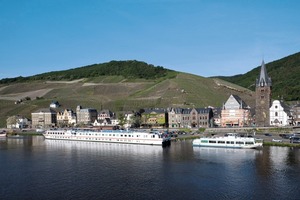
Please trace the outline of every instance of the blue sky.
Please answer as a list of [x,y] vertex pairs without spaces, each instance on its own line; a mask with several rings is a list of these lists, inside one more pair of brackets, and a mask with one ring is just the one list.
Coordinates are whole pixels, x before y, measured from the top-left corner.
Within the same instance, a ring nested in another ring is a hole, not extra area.
[[34,75],[45,72],[62,70],[115,60],[138,60],[171,69],[207,77],[219,75],[233,75],[247,72],[261,64],[262,58],[267,63],[295,53],[300,52],[300,28],[299,24],[300,16],[300,1],[276,0],[226,0],[222,1],[204,0],[0,0],[0,78]]

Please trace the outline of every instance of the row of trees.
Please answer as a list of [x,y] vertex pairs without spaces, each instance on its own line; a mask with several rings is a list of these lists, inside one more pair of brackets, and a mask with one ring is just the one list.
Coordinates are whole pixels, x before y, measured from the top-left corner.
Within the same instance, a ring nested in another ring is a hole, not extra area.
[[[282,98],[287,101],[293,101],[300,100],[299,92],[300,90],[300,79],[298,78],[300,75],[300,52],[270,63],[266,64],[267,71],[272,80],[272,94],[273,98]],[[259,75],[260,71],[260,65],[254,69],[244,74],[228,77],[218,77],[222,79],[236,84],[255,91],[255,82]]]
[[167,76],[171,70],[166,69],[160,66],[154,67],[156,66],[147,63],[134,60],[129,61],[112,61],[107,63],[99,64],[95,64],[88,66],[66,70],[62,71],[50,72],[28,77],[24,77],[8,78],[0,80],[0,84],[4,84],[8,83],[29,81],[36,80],[53,80],[57,81],[62,80],[73,80],[83,78],[89,78],[101,76],[122,76],[126,78],[131,78],[135,79],[139,78],[144,79],[155,79]]

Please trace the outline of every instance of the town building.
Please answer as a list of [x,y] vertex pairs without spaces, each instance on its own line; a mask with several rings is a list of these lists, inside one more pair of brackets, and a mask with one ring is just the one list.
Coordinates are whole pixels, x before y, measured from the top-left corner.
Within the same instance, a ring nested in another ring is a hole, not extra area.
[[57,112],[50,108],[42,108],[44,109],[40,109],[32,113],[31,112],[32,120],[32,127],[35,128],[46,128],[55,127],[57,122]]
[[283,101],[275,100],[272,102],[272,106],[270,108],[270,125],[273,126],[279,126],[277,127],[292,125],[293,118],[290,112],[290,109]]
[[222,107],[218,107],[216,108],[212,108],[213,112],[213,127],[221,127],[221,117]]
[[183,124],[182,121],[182,117],[183,109],[181,108],[170,108],[168,112],[168,116],[169,128],[181,128],[182,124]]
[[77,105],[76,111],[77,121],[77,125],[88,125],[93,123],[97,118],[97,110],[92,108],[87,108],[83,109],[80,105],[78,107]]
[[113,126],[112,122],[110,118],[105,118],[103,119],[96,119],[93,124],[93,126]]
[[295,127],[296,126],[300,126],[300,104],[298,103],[291,108],[294,122]]
[[127,112],[126,111],[124,115],[125,121],[124,128],[130,128],[134,122],[133,118],[135,115],[135,113],[131,111]]
[[103,109],[105,110],[100,110],[102,111],[98,112],[98,116],[97,119],[100,120],[107,119],[107,118],[111,119],[115,117],[114,113],[111,111],[107,109]]
[[58,101],[52,101],[50,105],[50,108],[58,108],[60,105]]
[[14,115],[16,116],[12,116],[7,119],[7,128],[12,129],[20,129],[29,128],[31,125],[31,120],[27,118],[20,115]]
[[205,128],[214,126],[213,125],[213,112],[211,108],[185,108],[187,109],[179,108],[171,108],[170,110],[169,108],[168,116],[169,128],[198,128],[205,127]]
[[270,77],[268,76],[266,68],[264,61],[262,61],[259,78],[256,81],[256,86],[255,97],[256,101],[255,106],[255,122],[256,126],[261,127],[266,127],[270,126],[270,112],[271,100],[272,82]]
[[235,95],[230,95],[230,96],[224,105],[221,111],[221,127],[238,127],[249,126],[251,123],[251,115],[250,108],[239,96]]
[[77,118],[76,117],[76,113],[72,112],[74,111],[70,109],[65,109],[65,110],[61,112],[57,112],[57,124],[58,126],[62,126],[75,125],[76,123]]
[[158,108],[154,108],[152,109],[145,109],[145,113],[144,111],[141,115],[141,126],[144,127],[161,128],[166,127],[168,123],[168,119],[167,114],[168,116],[166,109]]

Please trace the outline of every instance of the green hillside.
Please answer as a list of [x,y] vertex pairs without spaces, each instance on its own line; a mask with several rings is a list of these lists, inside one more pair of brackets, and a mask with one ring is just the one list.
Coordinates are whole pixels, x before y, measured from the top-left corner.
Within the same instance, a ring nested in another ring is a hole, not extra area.
[[[272,80],[272,95],[274,99],[282,98],[287,101],[293,101],[300,100],[300,78],[299,80],[300,74],[300,52],[286,57],[266,64],[267,71]],[[257,79],[260,72],[260,65],[252,70],[244,74],[228,77],[217,77],[219,78],[233,83],[252,90],[255,91],[255,80]]]
[[70,80],[75,80],[83,78],[95,78],[101,76],[121,76],[127,79],[155,79],[174,75],[174,71],[166,69],[160,66],[156,66],[139,61],[133,60],[127,61],[112,61],[107,63],[97,64],[66,70],[45,73],[27,77],[8,78],[0,80],[0,84],[14,83],[19,82],[25,82],[39,80],[50,80],[54,81],[67,80],[72,81]]
[[[109,109],[115,112],[137,110],[141,108],[146,108],[161,107],[159,108],[176,107],[190,108],[193,107],[206,107],[210,106],[219,107],[226,101],[230,94],[236,94],[246,101],[249,105],[253,105],[253,96],[251,91],[219,79],[206,78],[190,74],[177,72],[160,67],[148,66],[150,71],[158,70],[159,75],[154,73],[150,76],[137,73],[134,76],[127,73],[123,74],[119,72],[108,74],[93,76],[87,75],[87,77],[82,76],[78,76],[77,79],[66,78],[69,71],[61,72],[53,72],[17,80],[4,80],[5,83],[0,84],[0,127],[5,127],[6,119],[10,116],[19,114],[31,119],[31,112],[35,111],[40,108],[47,108],[53,100],[58,101],[62,106],[56,110],[60,111],[66,108],[75,110],[76,106],[80,105],[85,108]],[[134,71],[138,72],[141,69],[137,66],[128,66]],[[15,100],[28,99],[19,104],[15,104]],[[124,63],[128,64],[128,61],[124,62],[120,61],[119,65],[124,67]],[[70,71],[79,73],[76,68]],[[82,71],[83,68],[77,69]]]

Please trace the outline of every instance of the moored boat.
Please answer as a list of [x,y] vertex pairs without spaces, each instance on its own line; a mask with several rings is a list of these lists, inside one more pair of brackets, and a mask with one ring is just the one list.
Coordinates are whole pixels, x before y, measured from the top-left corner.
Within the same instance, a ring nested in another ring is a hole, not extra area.
[[0,134],[0,138],[3,138],[7,136],[7,135],[6,131],[1,131]]
[[213,147],[230,148],[245,148],[249,149],[254,148],[259,148],[263,146],[263,141],[262,139],[243,137],[241,137],[234,133],[229,133],[225,135],[227,136],[221,137],[205,137],[193,140],[193,146]]
[[46,139],[65,140],[87,141],[96,142],[119,143],[143,144],[154,145],[161,145],[165,146],[170,145],[171,140],[168,136],[160,133],[156,131],[152,132],[133,131],[129,130],[107,130],[85,129],[51,129],[46,131],[43,134]]

